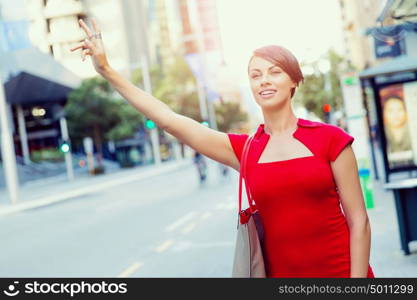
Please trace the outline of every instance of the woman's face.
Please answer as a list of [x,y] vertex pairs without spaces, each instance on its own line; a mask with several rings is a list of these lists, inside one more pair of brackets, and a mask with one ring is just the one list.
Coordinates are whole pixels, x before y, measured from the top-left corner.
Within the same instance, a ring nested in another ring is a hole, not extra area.
[[249,79],[252,92],[257,103],[263,108],[269,108],[279,106],[291,97],[291,89],[296,86],[288,74],[279,67],[268,61],[258,56],[254,56],[249,63]]
[[390,98],[385,102],[384,109],[384,120],[385,122],[389,127],[396,128],[404,126],[405,123],[407,118],[405,109],[403,101],[400,100],[395,98]]

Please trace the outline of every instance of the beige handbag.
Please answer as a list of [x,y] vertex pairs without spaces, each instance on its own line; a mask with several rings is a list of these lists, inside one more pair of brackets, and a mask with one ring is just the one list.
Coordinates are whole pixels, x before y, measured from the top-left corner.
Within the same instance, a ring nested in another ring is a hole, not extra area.
[[[241,162],[239,184],[239,201],[238,228],[234,257],[232,277],[257,278],[265,278],[266,274],[262,250],[263,236],[263,228],[259,213],[253,202],[247,182],[246,169],[247,157],[249,150],[249,146],[254,136],[250,136],[246,141],[243,150]],[[242,210],[242,183],[243,177],[245,180],[245,188],[249,206],[246,210]]]

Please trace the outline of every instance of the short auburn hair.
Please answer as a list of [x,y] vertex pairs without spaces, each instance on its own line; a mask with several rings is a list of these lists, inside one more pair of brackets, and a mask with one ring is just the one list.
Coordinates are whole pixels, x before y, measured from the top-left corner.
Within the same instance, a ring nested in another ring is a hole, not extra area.
[[[294,55],[287,49],[281,46],[275,45],[269,45],[256,49],[253,53],[251,59],[255,56],[257,56],[267,60],[281,68],[285,72],[289,75],[289,76],[296,84],[297,87],[300,82],[304,82],[304,78],[298,61]],[[294,87],[291,92],[291,96],[292,98],[295,92],[295,88]]]

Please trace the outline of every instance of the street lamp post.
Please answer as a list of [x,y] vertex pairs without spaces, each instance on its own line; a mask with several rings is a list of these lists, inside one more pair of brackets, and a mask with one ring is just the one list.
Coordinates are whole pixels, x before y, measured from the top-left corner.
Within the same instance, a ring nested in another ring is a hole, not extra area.
[[206,56],[206,52],[204,44],[204,36],[201,24],[199,17],[199,12],[195,1],[188,0],[189,16],[194,28],[194,35],[197,47],[197,52],[201,69],[201,82],[197,81],[198,94],[200,105],[200,110],[203,121],[209,121],[211,128],[217,130],[217,125],[213,103],[209,101],[206,88],[208,78],[207,71]]
[[13,140],[12,135],[10,131],[8,117],[6,108],[7,108],[3,84],[0,77],[0,109],[1,143],[1,149],[3,165],[4,165],[6,184],[7,190],[12,204],[17,204],[19,196],[18,185],[18,180],[17,173],[15,152]]
[[[68,151],[65,152],[65,160],[66,164],[67,176],[70,181],[74,180],[74,174],[72,160],[72,150],[70,146],[68,150]],[[66,119],[64,116],[60,118],[60,122],[61,132],[63,140],[70,141],[67,124]]]
[[[141,67],[144,85],[144,89],[147,93],[152,94],[152,88],[149,67],[148,40],[146,21],[146,17],[144,5],[142,0],[138,1],[139,17],[140,15],[139,25],[139,32],[142,38],[141,41],[142,51],[141,60]],[[154,158],[154,162],[157,166],[161,164],[160,145],[158,130],[156,127],[150,130],[150,134],[153,153]]]

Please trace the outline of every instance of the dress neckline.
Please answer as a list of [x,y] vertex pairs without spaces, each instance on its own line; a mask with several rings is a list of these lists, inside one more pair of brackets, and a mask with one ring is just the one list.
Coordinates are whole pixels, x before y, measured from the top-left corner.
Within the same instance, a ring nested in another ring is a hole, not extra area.
[[[268,133],[265,130],[265,125],[263,122],[261,125],[260,123],[261,130],[262,128],[263,133],[269,137],[272,135]],[[297,132],[299,128],[300,124],[300,118],[297,118],[297,122],[296,123],[297,127],[295,131],[292,134],[293,137],[296,131]]]
[[[296,137],[296,136],[299,132],[301,130],[305,128],[311,128],[318,127],[323,125],[322,123],[301,118],[297,118],[297,127],[295,131],[293,132],[292,136]],[[265,124],[263,123],[261,123],[258,128],[255,134],[255,137],[258,138],[264,134],[269,138],[271,135],[265,131]]]
[[321,125],[320,123],[300,118],[297,118],[297,126],[296,130],[292,134],[292,136],[304,145],[312,154],[307,156],[298,157],[282,160],[266,162],[259,162],[259,160],[271,136],[271,135],[266,132],[264,128],[265,124],[264,123],[260,124],[258,129],[256,133],[256,137],[262,141],[262,145],[263,147],[256,161],[256,165],[268,165],[293,161],[300,161],[304,159],[315,158],[314,152],[299,138],[298,134],[304,127],[311,128],[316,127]]

